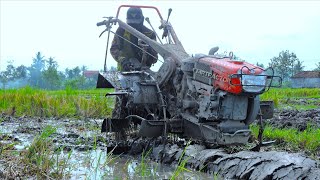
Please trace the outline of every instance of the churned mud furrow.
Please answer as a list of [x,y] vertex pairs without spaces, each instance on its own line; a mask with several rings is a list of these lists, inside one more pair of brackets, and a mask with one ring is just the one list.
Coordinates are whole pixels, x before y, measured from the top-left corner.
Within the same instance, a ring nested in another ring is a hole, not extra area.
[[[243,151],[232,154],[228,154],[221,149],[203,149],[198,145],[188,145],[189,152],[197,152],[195,153],[186,153],[184,158],[189,158],[187,165],[196,169],[201,169],[206,172],[218,174],[221,177],[227,179],[299,179],[297,178],[306,179],[320,179],[320,174],[319,163],[299,153],[292,153],[272,151],[270,152],[257,152]],[[170,148],[173,147],[174,151],[182,152],[183,149],[178,150],[176,145],[171,146],[167,146],[169,149],[165,155],[164,159],[171,157],[173,152]],[[160,148],[157,147],[153,149],[153,154],[155,155],[159,153]],[[178,159],[177,156],[173,163],[178,163]],[[155,160],[160,160],[158,156],[154,156]]]
[[219,149],[205,149],[202,154],[200,154],[197,160],[197,162],[196,167],[197,167],[202,170],[208,170],[209,163],[212,167],[212,162],[216,161],[218,159],[223,157],[223,150]]
[[279,168],[274,171],[272,179],[282,179],[286,177],[293,168],[293,164],[289,164],[288,166],[283,166]]
[[307,129],[308,124],[313,125],[319,128],[320,128],[320,108],[316,109],[312,109],[303,111],[301,110],[282,110],[276,113],[272,119],[268,119],[264,122],[273,126],[271,127],[284,128],[295,128],[299,130],[300,131]]

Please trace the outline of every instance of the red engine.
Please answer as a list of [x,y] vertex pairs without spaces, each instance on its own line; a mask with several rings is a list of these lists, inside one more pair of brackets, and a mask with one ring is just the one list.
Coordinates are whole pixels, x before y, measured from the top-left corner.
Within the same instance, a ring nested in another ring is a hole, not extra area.
[[214,56],[209,56],[205,57],[201,57],[194,62],[193,75],[193,79],[197,80],[201,82],[215,87],[233,94],[249,93],[260,94],[264,92],[266,86],[267,80],[267,76],[262,68],[242,61],[232,60],[228,57]]

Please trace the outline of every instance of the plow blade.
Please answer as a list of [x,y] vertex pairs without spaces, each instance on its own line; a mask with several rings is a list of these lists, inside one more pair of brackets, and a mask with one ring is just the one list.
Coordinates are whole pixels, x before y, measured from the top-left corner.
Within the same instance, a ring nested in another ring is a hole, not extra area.
[[143,120],[141,123],[140,129],[139,132],[139,136],[146,137],[158,137],[162,135],[163,130],[164,126],[164,122],[162,121],[153,121]]
[[129,121],[125,119],[112,119],[106,118],[108,119],[104,119],[104,120],[101,127],[101,132],[119,132],[124,129],[128,129],[129,127]]
[[106,79],[108,78],[106,78],[102,75],[99,73],[97,82],[96,87],[97,88],[114,88],[114,86],[110,83],[111,82]]

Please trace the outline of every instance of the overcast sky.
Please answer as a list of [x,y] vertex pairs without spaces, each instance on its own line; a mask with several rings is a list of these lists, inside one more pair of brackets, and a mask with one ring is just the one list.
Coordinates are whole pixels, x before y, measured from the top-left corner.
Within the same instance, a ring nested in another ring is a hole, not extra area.
[[[165,19],[169,8],[173,9],[170,20],[180,40],[189,54],[203,53],[207,54],[210,48],[214,46],[220,46],[219,52],[232,51],[238,56],[252,63],[258,62],[267,65],[271,58],[278,55],[280,51],[287,50],[294,52],[303,63],[305,70],[312,70],[320,59],[320,1],[263,1],[259,2],[249,1],[140,1],[87,1],[83,0],[79,1],[74,0],[68,1],[34,1],[0,0],[0,6],[1,19],[0,30],[1,47],[0,52],[0,70],[4,70],[8,60],[14,60],[14,65],[23,65],[30,66],[35,55],[39,50],[47,58],[53,56],[58,63],[60,70],[85,65],[91,70],[103,70],[104,57],[107,37],[107,33],[100,38],[97,37],[104,28],[95,26],[97,22],[102,21],[102,16],[115,16],[118,6],[122,4],[150,5],[157,6]],[[144,11],[145,17],[148,15],[154,27],[159,27],[159,19],[148,11]],[[108,67],[117,65],[110,55],[108,61]],[[116,30],[117,26],[114,26],[112,30]],[[126,14],[124,9],[121,14]],[[149,27],[146,21],[145,26]]]

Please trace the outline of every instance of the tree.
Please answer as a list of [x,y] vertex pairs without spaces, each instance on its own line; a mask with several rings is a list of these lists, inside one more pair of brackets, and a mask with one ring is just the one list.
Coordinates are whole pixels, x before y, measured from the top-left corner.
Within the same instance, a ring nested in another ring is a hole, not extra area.
[[27,67],[23,65],[21,65],[17,67],[15,71],[15,76],[14,74],[15,78],[16,79],[23,79],[27,78]]
[[56,61],[55,61],[53,57],[49,57],[49,58],[50,59],[46,60],[47,64],[47,68],[52,68],[57,69],[58,65]]
[[316,69],[315,67],[314,71],[320,71],[320,61],[314,65],[316,65]]
[[257,61],[256,66],[262,67],[260,68],[264,68],[264,64],[258,62]]
[[13,63],[12,59],[11,61],[8,61],[8,64],[5,71],[0,72],[0,80],[3,86],[3,89],[5,89],[8,82],[14,80],[15,68],[12,63]]
[[58,65],[54,58],[50,57],[46,62],[47,62],[47,65],[45,70],[43,70],[42,75],[43,79],[45,83],[44,82],[44,87],[50,89],[58,89],[60,87],[61,83],[60,76],[57,69]]
[[86,66],[82,66],[81,68],[78,66],[72,69],[68,69],[68,67],[65,71],[66,77],[65,85],[66,87],[69,86],[71,88],[78,88],[82,89],[86,88],[86,79],[83,75],[83,70],[84,72],[87,68]]
[[65,72],[66,76],[68,79],[72,79],[77,78],[81,76],[81,74],[80,76],[81,70],[78,66],[72,69],[70,69],[66,68]]
[[276,72],[283,80],[284,81],[288,80],[290,76],[293,76],[296,71],[300,71],[303,69],[302,62],[300,62],[295,53],[290,53],[287,49],[286,51],[282,51],[280,52],[278,57],[273,57],[268,65],[274,68]]
[[305,66],[303,66],[301,61],[299,60],[298,59],[294,65],[293,74],[293,75],[298,73],[302,71],[303,71],[303,70]]
[[36,56],[37,57],[33,58],[33,62],[29,68],[28,69],[30,73],[30,76],[29,81],[31,86],[38,87],[43,87],[44,82],[41,75],[42,71],[45,67],[45,62],[46,62],[44,57],[39,51],[37,54],[36,52]]
[[82,74],[89,69],[84,65],[81,67]]

